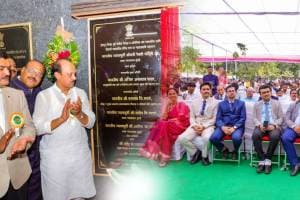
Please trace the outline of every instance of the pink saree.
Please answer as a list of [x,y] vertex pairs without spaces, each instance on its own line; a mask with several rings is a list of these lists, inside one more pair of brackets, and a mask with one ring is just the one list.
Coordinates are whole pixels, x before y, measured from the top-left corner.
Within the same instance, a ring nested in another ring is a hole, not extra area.
[[159,155],[161,158],[161,160],[167,161],[171,158],[172,148],[177,138],[189,125],[189,109],[187,105],[182,102],[178,102],[173,108],[173,109],[169,111],[167,119],[163,120],[161,119],[156,122],[150,130],[150,133],[144,145],[140,151],[141,155],[149,159],[157,160]]

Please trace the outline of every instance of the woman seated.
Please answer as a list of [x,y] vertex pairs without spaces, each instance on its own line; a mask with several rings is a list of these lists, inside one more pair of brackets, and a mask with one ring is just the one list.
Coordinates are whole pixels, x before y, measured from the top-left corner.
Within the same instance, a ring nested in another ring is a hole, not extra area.
[[189,108],[185,103],[181,102],[177,102],[178,91],[174,88],[170,88],[167,92],[168,101],[165,107],[164,106],[162,117],[154,125],[151,129],[148,137],[144,145],[140,150],[140,154],[144,157],[150,159],[157,160],[160,167],[166,166],[171,156],[173,146],[177,138],[189,125]]

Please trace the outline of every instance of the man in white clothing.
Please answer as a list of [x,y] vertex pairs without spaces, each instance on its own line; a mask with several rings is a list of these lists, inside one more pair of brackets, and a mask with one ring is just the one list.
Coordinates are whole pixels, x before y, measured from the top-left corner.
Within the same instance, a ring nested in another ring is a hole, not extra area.
[[[211,97],[212,87],[210,83],[206,82],[206,83],[201,84],[200,89],[201,97],[193,101],[191,106],[190,115],[190,126],[179,136],[177,140],[187,151],[192,157],[190,161],[193,165],[201,159],[203,165],[209,165],[208,156],[208,146],[210,137],[214,131],[214,126],[216,117],[218,102],[214,97]],[[201,150],[197,149],[194,143],[194,139],[198,136],[197,141],[202,140],[202,146]]]
[[38,131],[38,135],[44,135],[40,143],[41,165],[42,185],[42,189],[44,200],[67,200],[79,198],[88,198],[92,197],[96,194],[92,171],[92,163],[87,134],[85,128],[92,128],[95,121],[95,116],[89,106],[89,102],[86,93],[81,89],[75,87],[76,75],[76,67],[68,60],[63,59],[58,61],[53,68],[53,74],[56,80],[55,84],[51,87],[39,93],[36,100],[35,109],[33,116],[33,120]]
[[183,98],[184,102],[189,106],[189,109],[191,105],[193,100],[197,99],[199,96],[199,95],[195,90],[196,84],[194,82],[190,82],[190,84],[189,82],[187,86],[187,90],[184,94],[183,92]]

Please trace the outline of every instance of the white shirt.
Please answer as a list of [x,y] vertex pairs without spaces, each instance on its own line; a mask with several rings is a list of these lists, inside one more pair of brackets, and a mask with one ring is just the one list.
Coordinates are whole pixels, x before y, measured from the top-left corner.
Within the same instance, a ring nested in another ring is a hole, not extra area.
[[189,106],[190,109],[191,107],[191,105],[193,101],[194,100],[198,98],[199,98],[200,95],[196,93],[196,89],[191,95],[189,92],[184,93],[183,95],[184,99],[183,97],[185,103]]
[[[88,144],[88,138],[85,128],[91,128],[94,124],[95,120],[95,116],[90,108],[88,99],[86,93],[81,89],[73,87],[66,96],[55,84],[53,86],[40,92],[36,98],[35,109],[33,116],[33,120],[38,132],[38,135],[43,135],[40,145],[41,162],[40,167],[41,169],[43,194],[44,200],[61,200],[72,199],[80,197],[90,198],[96,194],[93,178],[91,153]],[[76,118],[70,118],[65,122],[55,129],[51,131],[50,125],[52,120],[58,118],[61,114],[66,101],[71,97],[71,101],[77,99],[77,95],[81,98],[82,104],[82,111],[87,115],[89,119],[86,125],[81,124]]]
[[3,135],[5,131],[5,112],[3,102],[4,104],[3,99],[2,89],[0,87],[0,127],[3,131]]

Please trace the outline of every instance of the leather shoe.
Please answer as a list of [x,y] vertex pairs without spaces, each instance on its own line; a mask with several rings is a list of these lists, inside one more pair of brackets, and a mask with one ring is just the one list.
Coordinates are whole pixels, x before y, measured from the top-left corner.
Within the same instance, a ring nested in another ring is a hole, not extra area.
[[202,158],[201,163],[202,161],[202,165],[207,166],[210,164],[210,163],[207,157],[206,158]]
[[265,174],[270,174],[272,170],[272,166],[270,165],[266,165],[265,168]]
[[201,160],[202,156],[202,152],[199,150],[197,150],[196,153],[195,153],[190,161],[191,164],[195,164],[196,163],[200,160]]
[[232,160],[237,160],[238,156],[238,153],[234,151],[233,153],[232,151]]
[[258,173],[262,173],[265,169],[265,165],[258,165],[256,169],[257,174]]
[[225,146],[224,149],[222,151],[222,159],[227,159],[228,157],[229,151]]
[[290,176],[296,176],[298,173],[300,169],[300,165],[298,164],[294,167],[293,168],[290,173]]

